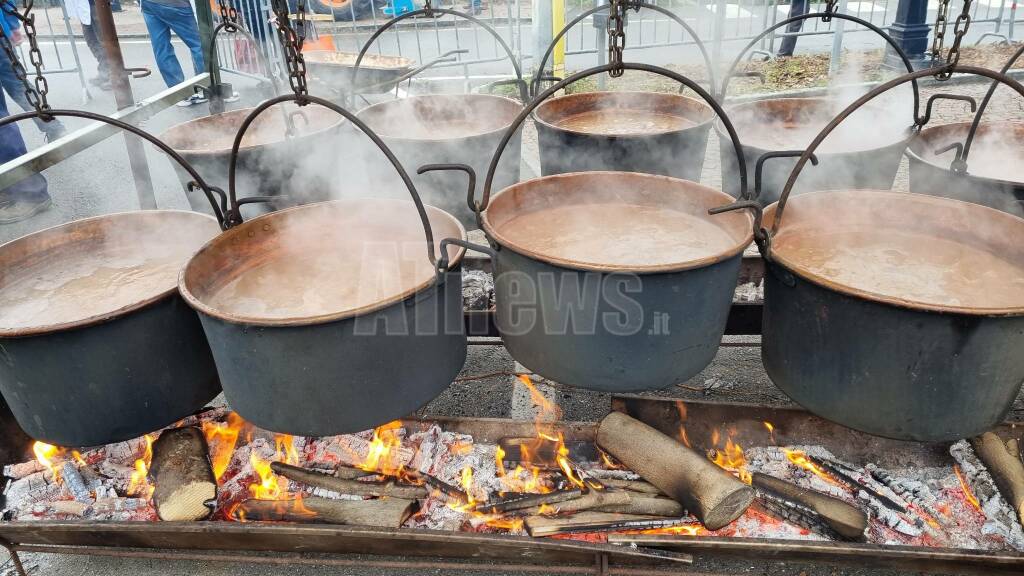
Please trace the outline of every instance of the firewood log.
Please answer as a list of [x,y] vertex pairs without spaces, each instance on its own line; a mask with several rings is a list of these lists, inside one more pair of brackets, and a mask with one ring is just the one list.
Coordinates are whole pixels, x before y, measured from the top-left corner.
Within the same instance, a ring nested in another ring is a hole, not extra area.
[[387,498],[360,500],[335,500],[310,496],[302,499],[300,503],[294,500],[247,500],[240,503],[232,512],[235,519],[250,521],[276,521],[370,526],[392,528],[399,528],[414,511],[415,501],[397,498]]
[[203,434],[198,427],[184,427],[164,431],[154,443],[150,474],[154,485],[153,502],[160,519],[165,521],[204,520],[212,514],[216,506],[217,486],[209,456],[207,444]]
[[302,468],[279,462],[272,462],[271,467],[272,471],[286,478],[313,488],[320,488],[342,494],[364,496],[391,497],[412,500],[426,498],[429,494],[429,490],[422,486],[408,485],[400,485],[393,482],[365,482],[340,478],[313,470]]
[[521,494],[514,494],[498,500],[479,504],[476,508],[480,511],[498,514],[529,509],[538,508],[542,505],[552,505],[578,499],[584,495],[580,489],[564,489],[542,494],[525,493]]
[[843,501],[815,491],[803,488],[780,479],[756,471],[752,476],[753,486],[774,494],[796,504],[800,504],[814,511],[833,530],[842,537],[850,539],[857,539],[862,538],[867,527],[869,517],[861,510]]
[[606,487],[653,495],[663,495],[662,491],[655,486],[647,482],[639,480],[629,480],[609,478],[600,480]]
[[1021,459],[1019,449],[1015,451],[1016,442],[1004,444],[1000,437],[991,432],[987,432],[972,441],[973,448],[992,476],[1000,492],[1017,514],[1019,520],[1024,526],[1024,464]]
[[581,512],[573,515],[553,517],[543,516],[529,516],[524,523],[528,533],[533,537],[540,537],[566,533],[638,530],[665,527],[680,524],[683,520],[675,518],[595,512]]
[[598,428],[597,442],[600,447],[683,506],[709,529],[714,530],[724,527],[744,513],[754,499],[755,491],[712,462],[703,455],[681,444],[672,438],[639,421],[619,412],[612,412],[602,420]]
[[623,491],[619,492],[591,491],[570,500],[529,508],[521,511],[528,515],[544,514],[548,515],[565,514],[594,509],[604,506],[629,504],[631,498],[630,493]]
[[685,516],[686,512],[681,504],[668,498],[664,498],[641,496],[633,496],[628,503],[620,505],[613,505],[601,506],[594,509],[595,511],[632,514],[677,517]]

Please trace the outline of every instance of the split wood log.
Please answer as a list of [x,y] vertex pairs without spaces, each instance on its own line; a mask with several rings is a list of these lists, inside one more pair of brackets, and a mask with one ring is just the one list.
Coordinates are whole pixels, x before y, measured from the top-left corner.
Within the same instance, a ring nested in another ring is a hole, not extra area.
[[600,480],[606,487],[653,495],[663,495],[662,491],[651,483],[640,480],[630,480],[610,478]]
[[545,505],[552,505],[581,498],[584,493],[578,489],[565,489],[543,494],[518,494],[497,501],[478,504],[477,511],[501,514],[509,512],[529,509]]
[[604,512],[639,515],[663,516],[668,517],[685,515],[685,511],[679,503],[667,498],[657,498],[629,491],[591,491],[576,499],[521,511],[521,513],[528,515],[535,515],[539,514],[550,515],[567,514],[590,510]]
[[1016,512],[1020,522],[1024,526],[1024,464],[1021,460],[1019,450],[1014,450],[1016,443],[1004,443],[999,436],[991,432],[987,432],[972,441],[973,448],[992,476],[1001,494]]
[[365,482],[340,478],[317,471],[303,468],[279,462],[271,462],[272,471],[286,478],[313,488],[320,488],[342,494],[365,496],[389,497],[413,500],[425,498],[430,494],[426,487],[410,485],[400,485],[393,482]]
[[337,500],[315,497],[304,497],[300,504],[295,500],[247,500],[240,503],[233,511],[233,515],[237,520],[256,521],[278,521],[308,523],[321,523],[347,525],[358,525],[391,528],[399,528],[414,511],[415,501],[398,498],[389,498],[358,500]]
[[681,518],[666,518],[662,517],[596,512],[581,512],[573,515],[562,517],[534,516],[526,518],[524,524],[530,536],[539,537],[570,533],[653,529],[677,525],[684,522]]
[[685,516],[686,512],[681,504],[668,498],[651,497],[641,496],[639,497],[633,496],[628,504],[602,506],[594,509],[597,511],[632,514],[677,517]]
[[843,501],[818,492],[800,487],[780,479],[756,471],[752,476],[752,482],[753,486],[787,500],[804,506],[814,511],[831,529],[844,538],[853,539],[862,538],[868,524],[868,517],[862,510]]
[[334,476],[341,479],[354,480],[375,475],[371,472],[368,472],[360,468],[349,466],[344,464],[340,464],[335,468]]
[[712,462],[703,455],[681,444],[672,438],[637,420],[619,412],[612,412],[601,421],[597,433],[597,442],[600,447],[683,506],[711,530],[722,528],[743,514],[754,499],[755,491]]
[[168,521],[202,520],[210,517],[216,506],[217,486],[204,435],[199,428],[192,426],[165,430],[153,444],[150,474],[154,485],[153,502],[160,520]]
[[590,491],[577,498],[562,502],[522,510],[523,514],[531,515],[542,514],[549,515],[566,514],[595,509],[604,506],[628,504],[631,500],[631,495],[627,492]]

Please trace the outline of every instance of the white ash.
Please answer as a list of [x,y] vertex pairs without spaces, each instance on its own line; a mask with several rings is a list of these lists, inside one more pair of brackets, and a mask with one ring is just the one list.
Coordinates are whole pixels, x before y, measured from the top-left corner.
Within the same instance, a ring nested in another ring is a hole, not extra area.
[[639,480],[641,479],[640,475],[630,470],[624,469],[612,469],[588,468],[587,473],[598,479]]
[[764,297],[764,292],[763,283],[747,282],[736,287],[734,298],[734,302],[746,302],[750,303],[763,301]]
[[15,464],[11,464],[4,466],[3,475],[9,478],[16,480],[20,479],[32,474],[46,470],[45,466],[39,461],[34,459],[29,461]]
[[88,503],[92,501],[91,491],[87,486],[75,463],[69,461],[65,461],[61,468],[61,478],[65,487],[76,501]]
[[478,270],[464,270],[462,273],[462,292],[464,309],[469,310],[486,310],[490,309],[494,302],[494,280],[491,274]]
[[1024,531],[1017,519],[1016,514],[999,492],[993,479],[967,440],[961,440],[950,446],[950,453],[958,463],[967,484],[979,502],[987,520],[982,528],[983,533],[1003,537],[1015,550],[1024,551]]

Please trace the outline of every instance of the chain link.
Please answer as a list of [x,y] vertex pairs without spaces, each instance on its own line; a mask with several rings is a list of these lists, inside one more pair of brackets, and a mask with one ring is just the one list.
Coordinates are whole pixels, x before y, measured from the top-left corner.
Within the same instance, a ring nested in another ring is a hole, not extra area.
[[931,55],[934,63],[941,59],[945,36],[948,26],[948,15],[950,0],[940,0],[937,10],[937,14],[934,29],[934,35],[931,50]]
[[827,0],[826,5],[824,9],[824,16],[822,16],[822,21],[827,23],[832,21],[832,16],[830,15],[837,13],[839,0]]
[[239,24],[237,11],[232,3],[226,3],[222,0],[218,0],[217,2],[220,12],[221,20],[225,25],[224,29],[228,32],[232,33],[237,31],[237,25]]
[[28,82],[28,72],[18,58],[11,40],[7,35],[1,34],[0,44],[9,60],[16,75],[23,85],[29,102],[38,112],[44,112],[50,109],[47,99],[48,89],[48,83],[43,71],[43,63],[41,51],[38,44],[35,23],[35,16],[32,12],[34,0],[23,0],[23,7],[24,13],[19,13],[11,0],[3,0],[2,11],[15,17],[21,22],[26,37],[29,43],[29,60],[35,71],[34,84]]
[[302,50],[306,30],[305,9],[305,0],[299,0],[297,7],[297,22],[298,32],[291,26],[287,0],[272,0],[271,5],[276,17],[278,34],[284,53],[284,57],[289,76],[289,82],[294,93],[299,97],[298,104],[303,106],[305,102],[304,96],[308,95],[308,91],[306,79],[306,66]]
[[629,0],[610,0],[609,9],[609,15],[607,23],[608,43],[608,62],[614,67],[608,72],[611,77],[621,77],[625,71],[622,65],[625,40],[624,24]]
[[936,80],[943,81],[947,80],[952,77],[952,70],[957,64],[960,58],[960,52],[962,40],[967,33],[971,23],[970,9],[974,0],[964,0],[963,8],[956,21],[954,27],[954,38],[953,43],[946,57],[946,67],[935,76]]

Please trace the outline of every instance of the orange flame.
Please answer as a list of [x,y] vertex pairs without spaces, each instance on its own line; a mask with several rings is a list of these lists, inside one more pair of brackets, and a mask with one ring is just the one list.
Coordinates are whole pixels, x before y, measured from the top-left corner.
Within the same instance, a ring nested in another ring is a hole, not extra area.
[[270,462],[262,458],[255,452],[250,452],[250,463],[259,478],[259,482],[250,485],[249,489],[254,499],[263,500],[277,500],[281,499],[282,491],[276,476],[271,468]]
[[153,495],[154,488],[148,481],[148,474],[152,459],[152,446],[154,439],[153,435],[148,434],[144,436],[146,446],[143,456],[135,461],[134,466],[134,470],[131,476],[127,490],[128,494],[148,499]]
[[219,481],[230,464],[239,435],[246,423],[235,411],[228,414],[226,423],[214,422],[204,422],[202,428],[212,455],[211,460],[215,478]]
[[799,467],[809,471],[831,484],[845,488],[843,484],[834,479],[830,474],[809,460],[804,452],[797,450],[792,450],[784,449],[782,450],[791,463]]
[[50,471],[54,477],[54,481],[59,481],[59,471],[53,461],[57,457],[63,453],[63,449],[59,447],[38,441],[33,443],[33,451],[38,462]]
[[659,535],[676,535],[695,536],[707,534],[707,530],[700,524],[684,524],[682,525],[640,530],[638,531],[627,532],[625,533]]
[[368,452],[364,460],[354,466],[364,470],[392,476],[401,476],[405,465],[395,462],[395,457],[403,444],[399,432],[402,428],[401,422],[396,420],[375,428]]
[[[714,450],[714,456],[712,460],[716,465],[728,471],[736,473],[740,480],[749,485],[752,481],[752,476],[746,467],[747,462],[742,448],[739,444],[734,442],[730,436],[727,440],[724,448]],[[717,430],[716,433],[712,436],[717,436]]]
[[[547,493],[553,489],[540,480],[541,466],[548,467],[553,464],[558,466],[570,481],[580,487],[586,488],[569,459],[569,451],[564,442],[564,436],[554,424],[561,419],[562,413],[561,409],[547,398],[536,387],[527,375],[518,375],[519,380],[527,389],[537,413],[534,424],[535,430],[535,437],[532,441],[519,444],[519,463],[515,469],[500,476],[504,489],[509,492]],[[553,454],[550,462],[544,460],[543,454]]]
[[768,431],[770,436],[770,440],[773,445],[776,444],[776,440],[774,432],[775,428],[773,424],[767,421],[764,421],[763,424]]
[[500,477],[505,476],[506,472],[504,466],[504,458],[506,454],[503,448],[497,444],[495,452],[495,465],[496,475]]
[[971,490],[958,465],[954,465],[953,469],[955,474],[959,481],[963,493],[967,501],[974,507],[980,511],[982,509],[978,500]]

